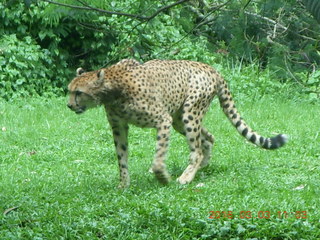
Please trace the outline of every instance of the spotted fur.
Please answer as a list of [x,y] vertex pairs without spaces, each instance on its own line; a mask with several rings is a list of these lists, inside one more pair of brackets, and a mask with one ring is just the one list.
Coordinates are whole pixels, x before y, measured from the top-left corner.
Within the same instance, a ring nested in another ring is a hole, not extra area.
[[80,67],[77,71],[77,75],[68,86],[70,94],[68,107],[77,113],[83,113],[86,109],[100,105],[104,105],[113,134],[115,146],[119,163],[120,175],[120,187],[128,187],[130,182],[128,167],[128,125],[133,124],[140,127],[151,127],[157,129],[157,136],[156,153],[152,166],[152,170],[159,181],[163,183],[169,182],[170,178],[165,165],[165,159],[168,149],[171,126],[180,133],[186,136],[190,151],[190,157],[189,164],[182,174],[178,179],[179,183],[184,184],[191,182],[199,168],[207,165],[211,155],[211,150],[214,143],[214,138],[202,125],[203,118],[208,109],[213,98],[217,95],[225,114],[241,135],[254,144],[265,149],[275,149],[285,145],[287,137],[281,134],[271,138],[262,137],[251,129],[244,121],[237,110],[227,85],[223,78],[210,66],[202,63],[182,60],[154,60],[141,64],[135,60],[125,59],[110,67],[90,72],[84,72]]

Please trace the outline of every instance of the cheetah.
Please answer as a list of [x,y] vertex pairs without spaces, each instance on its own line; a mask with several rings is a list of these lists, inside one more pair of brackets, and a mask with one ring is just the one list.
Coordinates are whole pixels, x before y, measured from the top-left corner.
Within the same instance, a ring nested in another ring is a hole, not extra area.
[[189,164],[177,181],[181,184],[191,183],[199,169],[204,167],[208,164],[215,138],[202,125],[202,121],[213,99],[217,95],[221,106],[225,114],[237,131],[250,142],[264,149],[276,149],[283,146],[287,141],[287,136],[282,134],[269,138],[261,136],[250,128],[241,117],[236,107],[226,82],[216,70],[207,64],[186,60],[152,60],[141,64],[137,61],[132,59],[124,59],[116,64],[96,71],[85,72],[82,68],[77,68],[77,75],[68,86],[69,94],[69,101],[67,105],[71,110],[78,114],[83,113],[88,109],[102,104],[106,111],[108,121],[112,130],[118,160],[120,175],[120,188],[129,187],[130,181],[128,169],[128,137],[129,123],[143,128],[147,127],[156,128],[157,132],[155,157],[151,168],[156,177],[160,182],[165,184],[170,181],[170,176],[166,168],[165,160],[169,144],[170,131],[171,127],[181,134],[185,136],[190,150]]

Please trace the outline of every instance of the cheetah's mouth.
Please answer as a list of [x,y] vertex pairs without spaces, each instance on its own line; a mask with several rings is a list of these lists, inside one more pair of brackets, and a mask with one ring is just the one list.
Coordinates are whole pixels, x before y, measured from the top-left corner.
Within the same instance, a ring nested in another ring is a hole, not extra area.
[[77,114],[81,114],[86,111],[86,107],[82,107],[75,110],[76,115]]

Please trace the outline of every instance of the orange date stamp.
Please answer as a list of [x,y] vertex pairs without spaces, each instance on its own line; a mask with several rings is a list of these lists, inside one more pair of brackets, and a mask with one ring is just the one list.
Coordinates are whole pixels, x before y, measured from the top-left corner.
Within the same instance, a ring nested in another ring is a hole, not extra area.
[[307,211],[242,211],[238,212],[228,211],[209,211],[209,219],[275,219],[273,218],[281,219],[306,219],[308,218]]

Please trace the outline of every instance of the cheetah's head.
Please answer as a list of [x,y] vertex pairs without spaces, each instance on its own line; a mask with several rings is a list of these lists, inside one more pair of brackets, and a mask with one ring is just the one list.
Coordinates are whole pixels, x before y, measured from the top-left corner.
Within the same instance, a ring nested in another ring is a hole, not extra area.
[[69,94],[69,101],[67,105],[71,110],[78,114],[85,112],[87,109],[95,107],[101,104],[97,93],[99,88],[100,89],[104,82],[104,76],[105,74],[103,69],[98,71],[85,72],[82,68],[78,68],[76,72],[76,77],[72,80],[68,86]]

